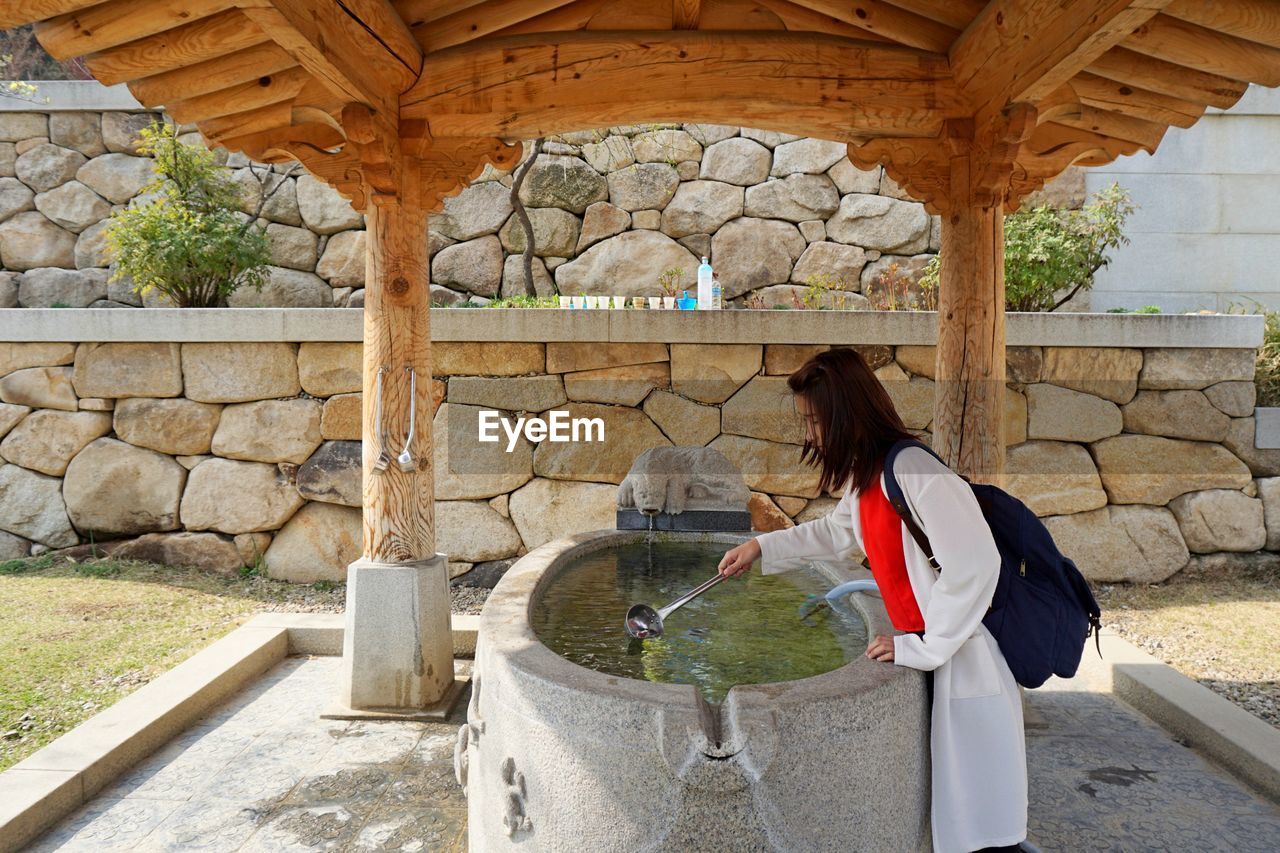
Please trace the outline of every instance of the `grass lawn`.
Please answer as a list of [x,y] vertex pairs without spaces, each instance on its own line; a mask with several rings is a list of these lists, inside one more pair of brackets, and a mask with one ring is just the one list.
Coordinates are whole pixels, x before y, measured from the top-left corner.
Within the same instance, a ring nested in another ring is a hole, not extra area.
[[104,560],[76,563],[43,557],[0,563],[0,771],[6,768],[221,637],[255,613],[272,610],[331,611],[342,610],[344,588],[330,584],[298,586],[255,577],[219,577],[195,571],[141,563]]
[[1280,727],[1280,574],[1273,568],[1255,568],[1218,574],[1180,574],[1160,586],[1126,585],[1099,586],[1096,590],[1103,613],[1103,623],[1154,656],[1276,726]]

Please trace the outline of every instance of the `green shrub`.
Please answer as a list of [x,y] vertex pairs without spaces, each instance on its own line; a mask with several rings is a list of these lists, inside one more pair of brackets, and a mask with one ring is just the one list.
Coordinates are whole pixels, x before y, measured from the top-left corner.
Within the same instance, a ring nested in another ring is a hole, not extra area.
[[256,224],[256,217],[243,214],[244,191],[206,148],[181,142],[173,125],[157,121],[141,132],[141,151],[154,157],[157,177],[144,189],[144,196],[111,216],[106,236],[108,248],[117,267],[111,280],[129,280],[139,295],[155,289],[181,307],[212,307],[224,305],[229,294],[244,286],[261,288],[271,256],[264,229]]
[[1280,312],[1270,311],[1265,313],[1264,341],[1257,351],[1255,363],[1255,383],[1257,394],[1256,405],[1266,407],[1280,406]]
[[[1136,209],[1127,191],[1114,184],[1094,194],[1083,210],[1066,211],[1043,206],[1005,216],[1005,279],[1006,311],[1054,311],[1081,291],[1091,289],[1095,273],[1110,262],[1109,251],[1129,242],[1122,232],[1126,220]],[[928,264],[920,283],[936,288],[939,278],[941,253]]]

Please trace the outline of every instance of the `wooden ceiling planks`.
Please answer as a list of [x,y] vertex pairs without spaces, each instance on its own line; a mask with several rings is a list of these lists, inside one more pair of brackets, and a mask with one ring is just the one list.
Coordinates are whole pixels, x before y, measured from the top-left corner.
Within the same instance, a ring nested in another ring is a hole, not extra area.
[[[106,83],[126,82],[146,105],[169,104],[177,118],[195,119],[212,138],[262,147],[271,137],[305,126],[305,137],[332,145],[344,104],[361,103],[387,115],[399,110],[428,122],[433,133],[527,136],[557,128],[679,119],[751,124],[860,142],[887,137],[908,141],[939,134],[943,121],[1027,100],[1044,110],[1027,148],[1025,175],[1038,176],[1062,162],[1095,162],[1157,144],[1168,126],[1190,127],[1208,106],[1229,107],[1243,94],[1247,81],[1280,86],[1280,4],[1271,0],[1078,0],[1070,5],[1051,0],[522,0],[110,0],[12,0],[0,3],[0,26],[37,19],[40,39],[58,57],[85,55],[89,70]],[[877,49],[876,63],[866,64],[863,52]]]

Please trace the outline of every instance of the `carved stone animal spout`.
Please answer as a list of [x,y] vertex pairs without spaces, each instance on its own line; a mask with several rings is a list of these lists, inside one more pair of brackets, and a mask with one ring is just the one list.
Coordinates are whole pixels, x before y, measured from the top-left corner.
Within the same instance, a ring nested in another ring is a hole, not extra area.
[[636,459],[628,475],[619,486],[618,507],[625,509],[636,509],[645,514],[661,512],[674,515],[689,509],[722,510],[745,510],[751,495],[738,469],[716,449],[698,447],[659,447],[645,451]]

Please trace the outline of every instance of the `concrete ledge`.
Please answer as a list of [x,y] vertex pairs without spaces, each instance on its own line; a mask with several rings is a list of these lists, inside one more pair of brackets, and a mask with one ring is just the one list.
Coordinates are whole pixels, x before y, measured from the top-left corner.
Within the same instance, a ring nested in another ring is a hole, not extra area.
[[133,96],[125,84],[106,86],[95,80],[78,81],[31,81],[37,90],[33,101],[15,98],[0,98],[0,112],[30,112],[41,113],[71,111],[142,111],[146,110]]
[[[875,344],[933,344],[936,340],[937,314],[930,312],[732,311],[698,312],[478,308],[432,310],[432,338],[437,341],[596,341],[607,342]],[[363,332],[363,309],[0,309],[0,341],[112,342],[117,341],[361,341]],[[1013,313],[1006,316],[1007,344],[1014,346],[1255,348],[1262,343],[1264,319],[1261,315],[1154,315]]]
[[1110,671],[1110,688],[1114,694],[1274,801],[1280,801],[1280,731],[1114,634],[1104,630],[1102,640],[1104,664]]
[[[267,613],[258,616],[0,775],[0,853],[20,850],[34,838],[89,800],[118,776],[244,688],[290,654],[335,655],[342,653],[343,614]],[[454,655],[462,658],[474,655],[479,616],[454,614],[452,618]]]

